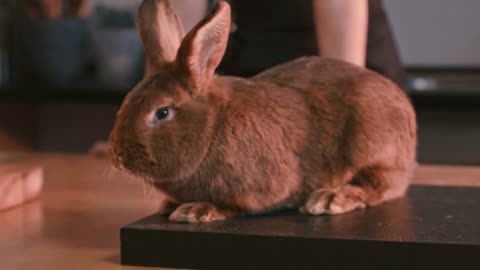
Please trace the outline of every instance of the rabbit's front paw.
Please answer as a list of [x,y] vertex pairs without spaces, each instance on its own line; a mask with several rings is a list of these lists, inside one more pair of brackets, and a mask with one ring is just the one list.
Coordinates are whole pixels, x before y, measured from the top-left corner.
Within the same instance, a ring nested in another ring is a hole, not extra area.
[[366,206],[364,200],[363,191],[359,190],[359,188],[347,185],[348,186],[336,189],[319,189],[311,193],[303,206],[299,209],[300,213],[313,215],[328,214],[333,215],[348,212],[358,208],[365,208]]
[[214,205],[210,203],[200,202],[195,202],[191,203],[185,203],[181,205],[168,217],[171,222],[196,223],[202,223],[225,219],[228,216],[227,213],[220,210]]

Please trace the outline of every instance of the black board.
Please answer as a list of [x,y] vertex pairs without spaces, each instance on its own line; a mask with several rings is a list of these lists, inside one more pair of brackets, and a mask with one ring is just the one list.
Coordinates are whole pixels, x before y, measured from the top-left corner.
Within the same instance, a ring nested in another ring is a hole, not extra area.
[[262,216],[242,217],[206,224],[179,224],[169,223],[165,216],[157,215],[150,216],[121,229],[121,263],[127,265],[203,269],[342,269],[354,267],[356,269],[416,269],[423,267],[439,269],[480,269],[480,188],[435,187],[431,186],[412,186],[406,197],[388,202],[378,206],[336,216],[303,216],[291,211]]

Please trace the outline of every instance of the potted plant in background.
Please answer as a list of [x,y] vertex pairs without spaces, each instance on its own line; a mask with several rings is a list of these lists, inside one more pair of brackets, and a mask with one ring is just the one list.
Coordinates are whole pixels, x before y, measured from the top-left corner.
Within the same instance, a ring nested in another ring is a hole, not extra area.
[[84,73],[88,57],[89,41],[88,24],[86,18],[89,14],[90,6],[90,0],[18,0],[16,7],[14,34],[15,49],[14,54],[20,83],[27,81],[42,82],[55,85],[68,85],[80,79]]

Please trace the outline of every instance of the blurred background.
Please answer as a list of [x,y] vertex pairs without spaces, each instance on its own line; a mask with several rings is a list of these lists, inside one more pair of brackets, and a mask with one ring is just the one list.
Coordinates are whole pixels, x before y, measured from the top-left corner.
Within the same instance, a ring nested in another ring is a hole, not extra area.
[[[86,153],[95,142],[107,139],[117,111],[125,95],[142,77],[144,64],[143,48],[135,29],[135,16],[140,0],[100,0],[42,1],[0,0],[0,151],[15,151],[19,150],[53,152]],[[480,0],[460,0],[456,1],[440,0],[384,0],[385,10],[389,17],[402,61],[408,73],[407,90],[417,111],[419,126],[419,161],[423,163],[480,164],[480,27]],[[187,30],[200,20],[213,5],[215,1],[205,0],[172,0],[174,7]]]

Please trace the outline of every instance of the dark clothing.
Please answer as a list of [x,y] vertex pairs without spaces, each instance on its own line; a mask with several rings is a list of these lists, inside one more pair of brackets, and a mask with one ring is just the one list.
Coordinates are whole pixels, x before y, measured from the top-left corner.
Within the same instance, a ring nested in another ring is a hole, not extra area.
[[366,67],[379,73],[392,80],[405,89],[406,80],[407,78],[405,70],[399,56],[394,36],[389,23],[388,18],[383,8],[381,0],[369,0],[369,21],[367,41]]
[[[246,0],[230,0],[234,19],[237,29],[231,36],[225,57],[218,71],[224,74],[248,77],[274,66],[306,55],[318,55],[312,4],[312,0],[264,0],[260,1]],[[405,77],[404,72],[397,53],[393,36],[380,0],[369,0],[369,22],[366,66],[380,73],[403,86]]]

